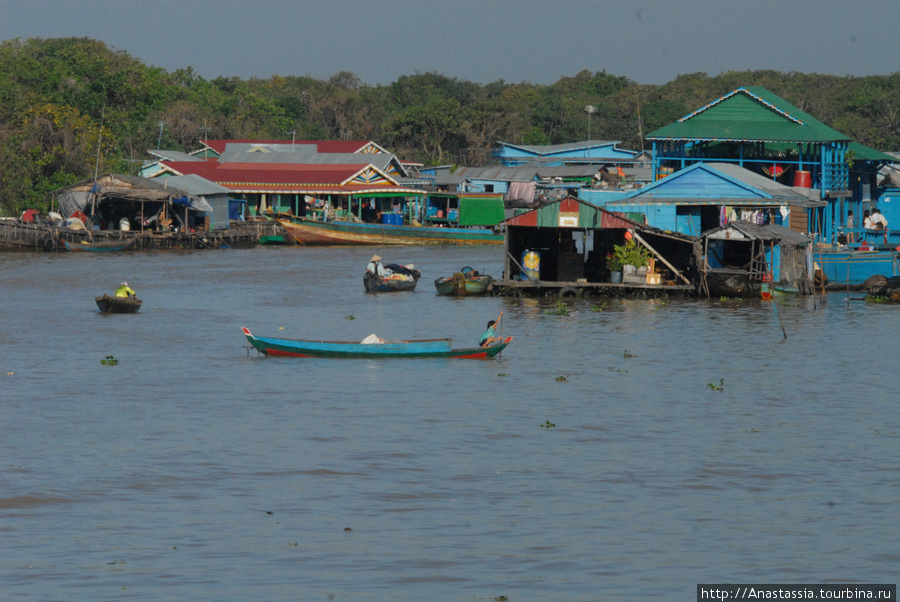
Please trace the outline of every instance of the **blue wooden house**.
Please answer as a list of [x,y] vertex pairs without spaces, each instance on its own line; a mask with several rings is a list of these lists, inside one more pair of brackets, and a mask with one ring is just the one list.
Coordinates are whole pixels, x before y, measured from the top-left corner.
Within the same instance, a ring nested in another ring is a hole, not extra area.
[[808,232],[808,210],[825,206],[811,189],[784,185],[742,167],[728,163],[696,163],[634,192],[624,199],[606,202],[607,209],[624,213],[632,219],[644,222],[653,227],[694,236],[732,221],[748,221],[762,225],[768,223],[782,225],[801,234]]
[[[864,212],[877,206],[882,194],[877,182],[879,169],[884,165],[898,162],[897,158],[857,143],[776,95],[761,87],[741,87],[715,100],[670,124],[647,135],[653,146],[654,181],[699,163],[731,163],[783,184],[809,188],[821,204],[809,205],[806,230],[816,242],[816,258],[830,279],[859,284],[873,274],[893,275],[894,265],[891,249],[900,241],[900,235],[891,232],[874,235],[882,241],[872,240],[882,252],[877,262],[868,254],[864,260],[857,256],[859,241],[873,238],[873,233],[861,229],[861,218]],[[854,217],[849,246],[842,243],[843,235],[848,234],[848,217],[851,210]],[[792,223],[791,229],[802,232],[799,226]]]

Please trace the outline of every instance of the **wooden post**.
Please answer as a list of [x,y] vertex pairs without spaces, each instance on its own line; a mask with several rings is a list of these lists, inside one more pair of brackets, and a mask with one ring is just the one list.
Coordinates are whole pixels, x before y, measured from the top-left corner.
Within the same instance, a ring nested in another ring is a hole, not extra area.
[[680,278],[686,283],[690,285],[692,283],[678,270],[660,254],[650,245],[635,231],[632,234],[636,240],[642,244],[655,255]]

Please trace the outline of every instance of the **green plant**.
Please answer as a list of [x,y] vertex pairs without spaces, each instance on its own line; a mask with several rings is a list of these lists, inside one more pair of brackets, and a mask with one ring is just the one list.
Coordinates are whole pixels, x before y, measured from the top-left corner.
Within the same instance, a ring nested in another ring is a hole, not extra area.
[[118,361],[115,357],[111,355],[107,355],[105,359],[101,360],[101,364],[103,365],[107,365],[112,366],[117,365]]
[[613,253],[607,256],[607,267],[612,271],[622,271],[624,265],[632,265],[636,267],[641,267],[647,265],[651,257],[650,251],[636,243],[634,239],[629,239],[624,245],[615,245],[613,249]]
[[606,303],[596,304],[597,303],[591,305],[591,311],[598,312],[603,311],[607,308],[607,304]]
[[626,349],[623,353],[623,358],[628,359],[636,356],[634,356],[634,355],[627,350]]
[[562,301],[556,301],[556,310],[545,310],[545,313],[549,315],[569,315],[569,310],[566,306]]
[[552,423],[548,421],[545,421],[545,423],[539,426],[542,428],[552,428],[556,426],[555,423]]
[[708,383],[707,385],[711,390],[718,391],[724,391],[724,379],[720,379],[720,383],[721,384],[717,385],[714,383]]

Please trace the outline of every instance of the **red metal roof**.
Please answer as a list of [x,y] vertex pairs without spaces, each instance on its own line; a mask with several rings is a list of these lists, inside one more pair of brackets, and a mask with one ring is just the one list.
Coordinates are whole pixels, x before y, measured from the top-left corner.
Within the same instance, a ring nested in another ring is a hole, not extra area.
[[353,181],[358,174],[370,167],[369,163],[332,165],[326,164],[270,164],[248,163],[188,162],[159,161],[161,165],[180,175],[194,174],[237,192],[342,193],[360,194],[366,192],[397,192],[401,194],[416,194],[416,192],[398,185],[388,178],[375,182],[365,182]]
[[267,144],[275,144],[316,145],[319,153],[354,153],[359,151],[370,144],[375,144],[371,141],[352,141],[330,140],[270,140],[248,139],[234,139],[230,140],[211,140],[203,141],[206,145],[220,155],[225,152],[228,143],[256,144],[264,145]]

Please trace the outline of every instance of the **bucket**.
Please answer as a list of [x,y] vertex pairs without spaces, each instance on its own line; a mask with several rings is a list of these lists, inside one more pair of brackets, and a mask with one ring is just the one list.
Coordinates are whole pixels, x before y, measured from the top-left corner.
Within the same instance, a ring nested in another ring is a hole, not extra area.
[[539,280],[540,274],[540,254],[536,251],[525,250],[522,255],[522,259],[523,275],[532,280]]
[[811,172],[803,170],[799,170],[795,172],[793,186],[796,187],[811,188]]
[[622,283],[622,279],[623,275],[621,271],[614,271],[610,273],[610,283],[615,283],[619,284]]

